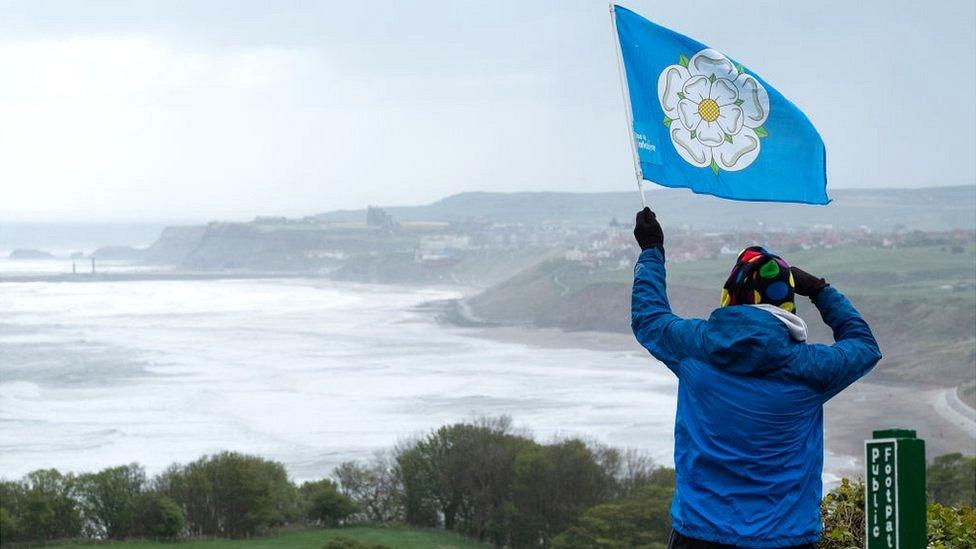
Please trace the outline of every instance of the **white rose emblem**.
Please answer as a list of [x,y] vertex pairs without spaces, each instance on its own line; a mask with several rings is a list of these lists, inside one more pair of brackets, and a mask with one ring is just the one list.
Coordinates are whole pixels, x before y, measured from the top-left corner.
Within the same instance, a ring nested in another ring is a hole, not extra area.
[[742,65],[736,66],[722,54],[712,49],[703,49],[690,59],[680,56],[679,64],[667,66],[658,78],[658,96],[665,114],[664,123],[668,128],[672,143],[680,157],[696,167],[710,167],[716,175],[720,170],[735,171],[746,169],[760,154],[760,139],[769,136],[762,126],[769,114],[769,97],[763,86],[752,76],[745,73]]

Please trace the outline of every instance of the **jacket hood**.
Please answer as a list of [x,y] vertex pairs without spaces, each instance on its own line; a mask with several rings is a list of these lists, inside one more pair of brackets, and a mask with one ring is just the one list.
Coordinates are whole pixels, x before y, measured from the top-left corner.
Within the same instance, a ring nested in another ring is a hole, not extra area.
[[777,306],[768,304],[757,304],[752,306],[769,312],[786,326],[792,339],[801,342],[806,342],[808,330],[804,320],[800,317]]
[[751,306],[729,306],[714,310],[707,323],[704,333],[704,350],[714,366],[732,373],[748,375],[758,375],[768,373],[787,366],[795,340],[787,323],[779,319],[778,315],[759,307]]

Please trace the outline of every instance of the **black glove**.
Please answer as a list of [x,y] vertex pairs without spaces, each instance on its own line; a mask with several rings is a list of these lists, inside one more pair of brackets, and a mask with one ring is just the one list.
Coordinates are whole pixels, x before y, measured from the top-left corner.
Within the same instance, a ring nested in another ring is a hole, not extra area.
[[818,278],[794,266],[790,267],[794,280],[795,286],[794,290],[796,294],[815,298],[823,289],[829,285],[823,278]]
[[638,243],[642,250],[646,250],[653,247],[658,247],[664,254],[663,241],[664,241],[663,232],[654,212],[646,207],[637,213],[634,231],[634,235]]

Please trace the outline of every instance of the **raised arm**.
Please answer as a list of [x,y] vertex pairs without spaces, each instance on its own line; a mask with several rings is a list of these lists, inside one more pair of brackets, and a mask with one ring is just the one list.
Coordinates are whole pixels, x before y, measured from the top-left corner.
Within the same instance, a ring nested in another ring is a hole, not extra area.
[[799,374],[823,392],[826,401],[869,372],[882,357],[879,346],[868,325],[846,297],[841,292],[827,285],[823,279],[818,279],[794,267],[793,271],[797,293],[810,296],[812,302],[818,309],[824,322],[832,329],[835,343],[831,345],[814,344],[806,346],[805,351],[811,359],[800,362],[809,365]]
[[680,377],[680,361],[701,346],[701,331],[704,320],[684,320],[672,313],[666,293],[663,239],[663,233],[654,213],[646,208],[638,213],[634,234],[642,250],[635,267],[632,297],[632,330],[638,342],[676,374]]

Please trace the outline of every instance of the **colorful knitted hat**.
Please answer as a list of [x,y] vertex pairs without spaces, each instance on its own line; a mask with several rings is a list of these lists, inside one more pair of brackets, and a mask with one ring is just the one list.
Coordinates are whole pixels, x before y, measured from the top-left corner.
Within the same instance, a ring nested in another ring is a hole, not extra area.
[[795,312],[794,280],[788,264],[783,259],[759,246],[745,248],[740,254],[722,290],[721,306],[757,304],[769,304],[777,306],[789,312]]

